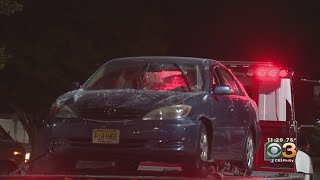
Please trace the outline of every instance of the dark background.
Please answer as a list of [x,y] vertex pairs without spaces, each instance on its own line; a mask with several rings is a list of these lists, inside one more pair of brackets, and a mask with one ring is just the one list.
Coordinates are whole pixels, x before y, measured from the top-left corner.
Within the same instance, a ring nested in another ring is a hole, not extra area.
[[[298,73],[309,78],[320,78],[318,70],[318,59],[320,55],[320,24],[319,20],[320,10],[319,3],[312,2],[280,1],[171,1],[78,1],[74,0],[66,1],[48,1],[20,0],[24,10],[9,17],[1,17],[1,41],[5,42],[8,47],[20,51],[18,46],[38,44],[37,50],[24,48],[24,62],[35,58],[35,51],[43,51],[44,57],[48,56],[46,46],[54,47],[55,60],[71,61],[77,59],[74,63],[84,61],[94,64],[98,61],[103,62],[111,58],[132,55],[170,55],[204,57],[227,60],[271,60],[287,66],[294,67]],[[12,45],[13,39],[18,42]]]
[[[57,96],[67,91],[73,81],[84,82],[101,64],[116,57],[150,55],[187,56],[210,58],[221,60],[238,60],[273,61],[281,66],[295,68],[296,78],[320,79],[319,65],[320,51],[320,5],[314,1],[271,0],[251,1],[187,1],[173,0],[144,1],[74,0],[19,0],[23,10],[9,15],[0,15],[0,112],[16,112],[22,120],[27,118],[26,124],[31,123],[31,127],[43,120],[51,104]],[[304,108],[303,112],[311,107],[303,106],[311,101],[311,90],[300,86],[297,97],[304,97],[297,104]],[[0,10],[4,2],[9,0],[0,0]]]
[[320,45],[319,25],[320,5],[311,2],[305,3],[290,1],[226,1],[218,3],[204,3],[200,4],[196,3],[190,3],[197,8],[196,12],[192,13],[194,8],[182,10],[181,15],[173,19],[176,24],[173,28],[175,32],[174,44],[171,50],[177,54],[211,57],[217,59],[234,60],[242,60],[246,59],[257,60],[271,60],[290,67],[294,67],[298,74],[307,77],[320,78],[318,59],[320,54],[318,50]]

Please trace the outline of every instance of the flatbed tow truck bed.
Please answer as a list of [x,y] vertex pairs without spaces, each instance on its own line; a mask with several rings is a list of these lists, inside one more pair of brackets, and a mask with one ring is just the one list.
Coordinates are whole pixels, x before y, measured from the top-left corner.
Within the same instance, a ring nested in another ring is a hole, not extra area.
[[222,174],[214,171],[205,178],[196,178],[183,176],[182,172],[180,167],[175,167],[147,166],[140,166],[136,173],[123,173],[119,174],[112,173],[108,173],[108,175],[75,175],[77,174],[69,175],[43,175],[39,174],[35,175],[6,175],[0,176],[0,179],[7,180],[99,180],[103,179],[108,180],[144,180],[204,180],[259,180],[265,179],[272,180],[299,180],[303,179],[303,174],[298,173],[282,174],[276,172],[272,172],[254,171],[250,177],[236,176],[229,172]]

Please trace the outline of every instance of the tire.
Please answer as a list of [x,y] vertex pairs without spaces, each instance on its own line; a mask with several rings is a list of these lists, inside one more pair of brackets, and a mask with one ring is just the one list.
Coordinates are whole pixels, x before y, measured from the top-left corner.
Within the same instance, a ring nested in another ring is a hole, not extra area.
[[249,176],[252,174],[254,162],[254,142],[252,134],[252,133],[249,129],[248,134],[246,140],[244,149],[242,153],[243,153],[242,159],[240,163],[241,168],[245,169],[246,171],[246,175]]
[[36,161],[31,164],[29,169],[27,172],[27,174],[71,174],[74,167],[74,161],[68,160],[56,159],[45,157],[44,159],[40,159]]
[[196,155],[187,160],[183,163],[182,169],[185,175],[190,176],[204,178],[210,173],[210,167],[208,163],[206,162],[209,158],[209,137],[206,128],[203,124],[201,124],[198,139],[196,151]]
[[117,164],[120,171],[126,172],[130,172],[137,171],[139,167],[140,162],[135,160],[122,160],[117,163]]

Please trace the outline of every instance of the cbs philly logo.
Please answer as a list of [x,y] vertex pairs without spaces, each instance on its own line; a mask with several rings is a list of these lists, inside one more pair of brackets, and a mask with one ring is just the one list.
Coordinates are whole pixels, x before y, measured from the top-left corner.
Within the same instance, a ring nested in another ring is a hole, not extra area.
[[286,142],[267,142],[265,145],[265,161],[270,161],[271,163],[284,162],[294,162],[294,157],[295,157],[297,153],[297,149],[295,143],[290,142],[284,143]]

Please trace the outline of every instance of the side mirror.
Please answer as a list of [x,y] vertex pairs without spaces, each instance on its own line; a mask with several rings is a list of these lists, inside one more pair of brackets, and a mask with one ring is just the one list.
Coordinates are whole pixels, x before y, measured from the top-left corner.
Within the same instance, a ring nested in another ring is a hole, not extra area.
[[212,92],[210,92],[214,95],[227,95],[232,94],[232,90],[231,90],[230,86],[226,85],[214,85],[212,89]]
[[70,90],[75,90],[80,88],[81,87],[81,83],[79,82],[72,82],[70,88]]

